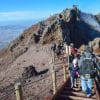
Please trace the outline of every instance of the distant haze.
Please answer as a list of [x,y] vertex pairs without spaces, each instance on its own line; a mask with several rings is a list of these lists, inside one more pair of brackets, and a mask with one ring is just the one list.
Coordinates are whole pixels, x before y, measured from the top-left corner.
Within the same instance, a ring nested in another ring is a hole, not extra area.
[[0,48],[2,48],[6,46],[13,40],[19,36],[24,30],[28,28],[32,25],[38,22],[39,21],[43,20],[41,19],[37,20],[33,20],[19,21],[0,21]]

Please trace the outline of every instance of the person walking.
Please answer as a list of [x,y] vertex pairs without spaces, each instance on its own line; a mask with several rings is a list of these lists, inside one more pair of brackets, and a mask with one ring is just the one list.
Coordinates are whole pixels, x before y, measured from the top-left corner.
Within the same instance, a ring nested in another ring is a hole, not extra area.
[[79,61],[80,73],[81,83],[82,91],[87,95],[85,96],[90,97],[92,94],[92,90],[93,82],[94,74],[96,71],[95,67],[96,68],[95,64],[96,66],[95,61],[94,56],[93,56],[91,48],[88,46],[86,46],[84,54],[81,56]]
[[70,70],[70,74],[71,84],[71,88],[76,87],[77,87],[77,79],[80,75],[79,76],[79,71],[78,60],[79,59],[75,58],[72,63],[69,69]]

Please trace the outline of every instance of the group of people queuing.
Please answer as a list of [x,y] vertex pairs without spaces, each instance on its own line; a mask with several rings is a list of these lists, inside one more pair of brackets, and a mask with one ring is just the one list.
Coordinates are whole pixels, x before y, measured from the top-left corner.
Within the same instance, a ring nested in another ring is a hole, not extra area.
[[81,84],[82,91],[86,94],[87,97],[91,97],[92,93],[93,82],[96,72],[96,58],[92,51],[92,48],[87,45],[86,47],[85,45],[84,51],[79,57],[78,55],[78,51],[74,46],[74,44],[71,44],[71,52],[69,56],[70,60],[70,68],[69,66],[70,74],[71,84],[71,88],[77,87],[77,79],[79,79]]
[[86,46],[85,47],[83,53],[79,55],[78,53],[78,49],[74,47],[74,45],[72,42],[68,47],[66,44],[65,48],[65,50],[63,45],[60,41],[57,46],[56,43],[53,44],[52,49],[57,55],[57,56],[61,55],[62,52],[66,51],[66,63],[68,63],[68,54],[69,56],[69,64],[70,62],[69,66],[70,64],[69,68],[70,72],[71,88],[77,87],[77,79],[79,79],[81,83],[81,84],[80,88],[81,87],[83,92],[85,93],[87,97],[91,97],[92,93],[93,81],[95,76],[96,70],[96,57],[95,57],[91,48],[92,47]]

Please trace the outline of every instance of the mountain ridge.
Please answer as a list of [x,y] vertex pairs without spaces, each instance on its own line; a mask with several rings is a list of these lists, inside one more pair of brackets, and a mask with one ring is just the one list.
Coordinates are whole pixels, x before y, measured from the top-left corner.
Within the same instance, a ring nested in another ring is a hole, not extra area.
[[[31,27],[25,30],[24,31],[22,34],[10,43],[5,51],[9,52],[13,52],[17,57],[27,51],[30,46],[33,45],[40,43],[41,44],[49,44],[55,41],[59,41],[60,40],[65,42],[66,41],[71,43],[71,42],[75,44],[75,46],[79,48],[80,46],[84,44],[88,44],[89,42],[93,40],[97,37],[100,37],[100,31],[98,27],[100,27],[100,25],[97,21],[95,17],[91,14],[84,13],[80,11],[77,7],[72,7],[74,8],[70,9],[67,8],[60,13],[58,14],[56,14],[48,18],[47,19],[37,23],[37,24],[32,25]],[[90,21],[86,21],[89,19],[93,21],[93,23]],[[97,28],[95,27],[93,26],[97,26]],[[2,55],[1,52],[0,55]],[[81,38],[78,38],[79,37]]]
[[[78,8],[74,8],[72,9],[66,9],[64,10],[60,13],[50,17],[45,20],[38,23],[25,30],[24,31],[21,35],[14,40],[5,48],[0,51],[0,71],[5,73],[6,71],[8,72],[7,75],[2,75],[2,76],[4,80],[3,82],[7,81],[8,82],[8,79],[13,81],[20,76],[20,78],[23,70],[23,67],[28,66],[31,64],[35,64],[42,63],[42,64],[39,64],[39,67],[40,66],[44,63],[47,65],[48,65],[49,61],[47,63],[48,58],[50,61],[50,55],[46,52],[45,54],[49,56],[43,58],[45,59],[45,60],[43,60],[47,62],[40,62],[34,62],[36,61],[40,58],[43,59],[42,56],[37,59],[36,60],[34,60],[39,53],[38,51],[42,52],[41,55],[43,54],[43,52],[41,48],[44,48],[46,45],[50,50],[50,47],[53,42],[57,42],[62,41],[69,44],[71,42],[75,44],[75,47],[79,48],[83,45],[88,44],[91,40],[92,42],[95,38],[99,38],[93,42],[93,46],[95,50],[98,50],[99,55],[100,53],[100,30],[99,32],[98,28],[94,28],[89,22],[88,25],[86,19],[85,21],[80,18],[80,10],[76,9]],[[98,23],[94,17],[90,17],[97,22]],[[16,71],[16,73],[13,72]],[[9,83],[5,83],[8,84],[10,84]],[[89,16],[91,16],[90,14]],[[17,71],[16,69],[17,67]]]

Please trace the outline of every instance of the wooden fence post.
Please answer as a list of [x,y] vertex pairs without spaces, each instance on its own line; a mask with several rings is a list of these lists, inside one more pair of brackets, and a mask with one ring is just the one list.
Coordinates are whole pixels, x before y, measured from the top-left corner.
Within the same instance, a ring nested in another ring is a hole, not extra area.
[[69,49],[69,45],[66,45],[66,51],[68,63],[68,67],[66,68],[69,68],[69,52],[70,54]]
[[67,54],[68,58],[68,70],[69,68],[69,44],[68,47],[68,56]]
[[15,87],[16,99],[17,100],[23,100],[22,92],[21,83],[19,83],[21,82],[17,83],[16,82]]
[[63,65],[64,77],[64,82],[66,82],[66,67]]
[[52,72],[52,76],[53,86],[53,94],[57,93],[56,92],[56,71],[53,70]]
[[57,93],[56,92],[56,72],[54,68],[55,62],[55,54],[56,53],[52,52],[52,64],[53,64],[51,68],[52,77],[53,87],[53,94]]

